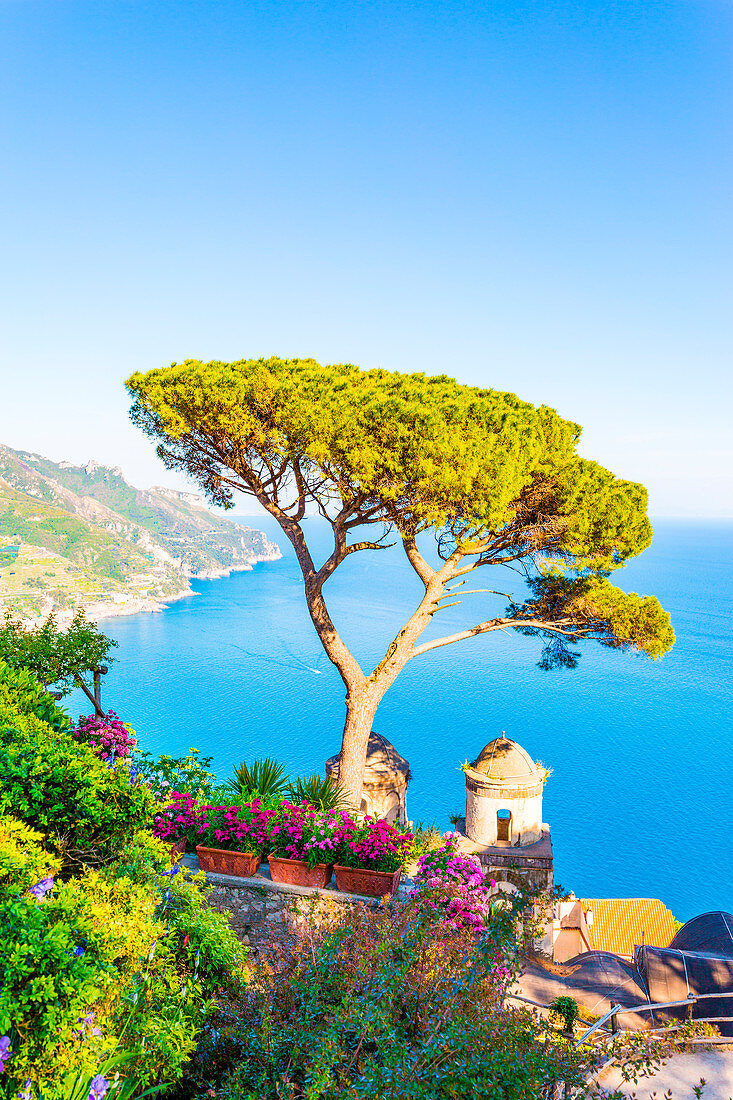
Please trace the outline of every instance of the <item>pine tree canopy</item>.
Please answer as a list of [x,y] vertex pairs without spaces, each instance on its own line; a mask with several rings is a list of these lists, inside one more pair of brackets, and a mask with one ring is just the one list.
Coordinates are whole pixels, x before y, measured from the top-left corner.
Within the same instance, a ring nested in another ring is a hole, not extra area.
[[253,495],[290,531],[315,506],[334,526],[334,554],[312,577],[321,586],[347,553],[381,547],[384,540],[348,544],[349,532],[366,524],[382,524],[399,535],[411,564],[425,583],[435,574],[415,548],[418,534],[433,529],[452,580],[487,564],[511,564],[524,570],[529,595],[524,602],[510,604],[504,616],[449,637],[415,646],[409,656],[492,629],[510,627],[545,638],[544,665],[574,665],[577,655],[568,647],[584,637],[617,648],[633,648],[655,658],[669,650],[675,639],[669,620],[656,598],[625,593],[610,582],[610,574],[651,544],[652,530],[646,515],[647,495],[642,485],[620,479],[576,451],[581,429],[546,406],[535,407],[512,394],[462,385],[447,376],[430,376],[272,358],[231,363],[189,361],[131,376],[126,384],[133,397],[132,419],[158,442],[158,453],[168,467],[186,471],[204,490],[211,502],[228,508],[237,489]]

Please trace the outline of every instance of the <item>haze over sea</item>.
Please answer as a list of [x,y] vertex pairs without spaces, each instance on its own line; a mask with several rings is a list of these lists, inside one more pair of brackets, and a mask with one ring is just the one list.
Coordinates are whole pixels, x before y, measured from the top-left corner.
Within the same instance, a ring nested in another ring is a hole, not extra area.
[[[681,921],[710,909],[733,909],[731,718],[733,653],[733,523],[657,520],[652,547],[614,577],[623,588],[657,596],[671,615],[678,640],[673,651],[658,662],[585,644],[578,669],[544,672],[537,668],[540,640],[501,632],[438,649],[411,662],[382,701],[374,725],[410,762],[414,778],[407,792],[410,818],[450,828],[448,815],[465,809],[465,785],[459,766],[503,730],[554,771],[545,787],[544,816],[552,828],[556,881],[583,897],[659,896]],[[273,520],[258,517],[239,521],[263,529],[280,544],[283,558],[222,579],[193,582],[195,594],[161,612],[103,621],[102,628],[119,642],[116,661],[105,679],[103,703],[134,725],[143,749],[179,755],[193,745],[214,758],[213,770],[224,779],[236,763],[266,754],[281,759],[294,775],[322,770],[325,759],[341,746],[344,686],[320,647],[305,606],[300,573],[291,548]],[[352,555],[329,581],[325,590],[333,619],[365,668],[372,669],[419,597],[420,587],[399,549]],[[470,595],[432,626],[433,637],[488,618],[507,603],[502,596]],[[470,586],[518,590],[518,576],[506,570],[483,569]],[[327,554],[329,531],[315,518],[305,525],[318,562]],[[70,699],[72,714],[84,709],[77,693]]]

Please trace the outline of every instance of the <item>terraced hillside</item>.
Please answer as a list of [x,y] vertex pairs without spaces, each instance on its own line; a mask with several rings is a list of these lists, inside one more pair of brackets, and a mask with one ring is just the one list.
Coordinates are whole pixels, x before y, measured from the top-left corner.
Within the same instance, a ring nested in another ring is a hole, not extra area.
[[191,576],[212,576],[253,567],[254,562],[279,557],[279,549],[261,533],[210,513],[199,496],[162,489],[140,490],[128,485],[119,469],[109,469],[93,463],[78,467],[0,446],[0,605],[26,618],[39,618],[53,611],[71,615],[76,607],[85,606],[92,617],[154,609],[190,591]]

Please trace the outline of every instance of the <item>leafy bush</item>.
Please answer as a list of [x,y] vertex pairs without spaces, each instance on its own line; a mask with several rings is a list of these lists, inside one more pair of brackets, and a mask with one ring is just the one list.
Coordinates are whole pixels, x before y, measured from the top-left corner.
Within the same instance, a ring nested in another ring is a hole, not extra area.
[[19,715],[32,716],[44,722],[54,730],[68,730],[72,726],[67,713],[58,706],[53,698],[39,683],[33,673],[26,669],[17,669],[0,659],[0,731],[6,723]]
[[537,1100],[553,1081],[564,1079],[579,1085],[587,1059],[526,1013],[506,1009],[494,960],[507,946],[508,924],[499,924],[478,942],[472,933],[441,930],[414,905],[374,909],[360,907],[323,930],[305,929],[288,950],[274,945],[252,978],[237,1014],[226,1011],[226,1036],[218,1045],[209,1036],[192,1079],[184,1078],[170,1100],[206,1095],[204,1085],[230,1100],[269,1100],[273,1097],[307,1096],[312,1100],[372,1100],[436,1100],[499,1095],[506,1100]]
[[19,671],[0,664],[0,813],[10,813],[47,835],[48,841],[69,867],[84,864],[98,864],[113,858],[138,829],[152,819],[154,799],[149,789],[135,782],[126,764],[109,766],[90,747],[74,741],[68,719],[25,670]]
[[[118,868],[90,871],[63,884],[49,875],[34,882],[46,859],[35,834],[19,832],[19,823],[3,819],[0,828],[0,899],[3,917],[0,938],[0,1033],[10,1036],[13,1062],[9,1069],[19,1081],[29,1077],[52,1096],[54,1083],[74,1069],[93,1074],[107,1057],[124,1051],[127,1069],[141,1086],[166,1074],[175,1076],[195,1046],[196,1027],[208,1010],[201,998],[210,997],[221,982],[238,978],[243,953],[222,917],[203,905],[200,880],[162,870],[168,862],[157,844],[157,869],[152,880],[146,867],[140,882],[121,874]],[[24,851],[27,865],[19,867],[19,852]]]
[[68,719],[27,673],[0,664],[0,1063],[0,1096],[34,1095],[45,1100],[86,1100],[91,1084],[113,1068],[123,1079],[114,1095],[138,1097],[147,1086],[176,1079],[196,1045],[196,1034],[214,1008],[218,989],[239,987],[245,954],[224,919],[205,904],[204,879],[171,866],[166,848],[139,826],[153,817],[155,795],[136,779],[127,761],[105,763],[90,746],[74,741]]
[[0,813],[12,813],[47,835],[49,844],[61,855],[68,868],[100,864],[114,858],[140,827],[151,821],[155,804],[153,796],[147,787],[133,782],[126,764],[110,767],[89,747],[78,743],[65,731],[53,732],[43,721],[20,715],[13,723],[0,730]]
[[191,747],[186,756],[174,758],[166,754],[155,757],[150,753],[137,750],[133,758],[133,766],[160,801],[168,800],[174,792],[185,792],[201,802],[212,801],[217,777],[209,769],[213,758],[202,756],[199,749]]
[[548,1006],[553,1016],[558,1017],[563,1021],[564,1027],[567,1032],[572,1033],[575,1024],[580,1017],[579,1007],[577,1002],[572,996],[558,996]]

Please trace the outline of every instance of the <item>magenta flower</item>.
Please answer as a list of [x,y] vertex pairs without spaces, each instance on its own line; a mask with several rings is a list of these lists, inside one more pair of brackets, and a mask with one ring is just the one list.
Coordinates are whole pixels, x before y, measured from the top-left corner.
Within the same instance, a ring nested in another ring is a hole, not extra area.
[[496,885],[492,880],[488,880],[479,860],[474,856],[462,854],[458,849],[460,834],[450,833],[444,835],[444,843],[442,847],[421,857],[415,878],[416,888],[411,892],[411,897],[445,922],[448,927],[456,929],[467,928],[480,932],[487,925],[491,915],[489,885]]
[[101,759],[114,761],[129,756],[138,743],[129,729],[114,712],[110,711],[106,716],[100,717],[96,715],[80,717],[73,735],[79,741],[87,743],[100,755]]

